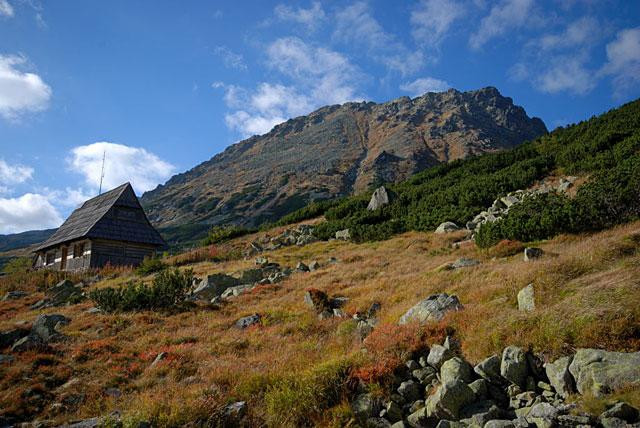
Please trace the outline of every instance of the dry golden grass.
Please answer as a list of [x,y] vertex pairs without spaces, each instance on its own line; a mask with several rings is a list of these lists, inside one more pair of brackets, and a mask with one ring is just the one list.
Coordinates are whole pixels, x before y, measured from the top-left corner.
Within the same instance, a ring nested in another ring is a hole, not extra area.
[[[453,249],[452,243],[461,238],[460,234],[441,235],[411,232],[383,242],[356,244],[338,241],[320,242],[302,247],[288,247],[266,254],[272,260],[287,266],[318,260],[324,267],[312,273],[296,273],[277,286],[261,287],[216,309],[202,306],[191,311],[169,315],[159,313],[87,314],[90,302],[43,311],[64,314],[73,320],[63,330],[70,340],[54,344],[50,353],[16,355],[14,364],[0,366],[0,414],[54,419],[59,422],[102,414],[119,408],[127,421],[152,420],[156,426],[179,426],[195,419],[206,420],[229,401],[248,401],[248,425],[291,426],[306,424],[341,426],[351,418],[345,395],[358,378],[384,383],[384,378],[398,361],[413,350],[443,338],[445,329],[455,330],[467,359],[475,362],[511,344],[529,347],[552,359],[584,346],[629,351],[640,351],[640,221],[595,235],[558,237],[538,244],[548,255],[536,262],[524,262],[520,252],[514,255],[477,250],[472,244]],[[347,319],[319,320],[303,302],[304,289],[310,287],[350,298],[346,312],[366,311],[373,302],[381,302],[380,325],[363,344],[356,338],[354,321]],[[396,327],[398,317],[420,300],[436,292],[456,293],[466,308],[436,325]],[[42,293],[32,288],[33,295],[23,300],[0,302],[0,331],[31,323],[41,311],[30,310],[28,306],[43,297]],[[199,276],[216,272],[234,272],[254,266],[252,260],[237,259],[219,262],[203,261],[187,266]],[[532,281],[538,295],[538,309],[530,313],[518,312],[516,302],[517,291]],[[480,266],[452,271],[437,268],[460,257],[473,257],[483,262]],[[237,318],[254,313],[263,314],[263,324],[242,331],[232,328]],[[136,276],[129,271],[92,287],[124,283]],[[224,245],[241,249],[255,234]],[[163,350],[169,356],[151,369],[151,361]],[[109,388],[119,388],[120,396],[109,395]],[[637,392],[626,393],[637,405]],[[336,257],[340,262],[327,265],[328,257]]]

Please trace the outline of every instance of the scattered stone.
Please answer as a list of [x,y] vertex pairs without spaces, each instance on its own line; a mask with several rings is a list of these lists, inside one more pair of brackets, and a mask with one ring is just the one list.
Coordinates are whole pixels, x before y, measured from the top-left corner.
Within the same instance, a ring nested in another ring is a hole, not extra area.
[[351,239],[350,230],[351,229],[343,229],[345,230],[336,231],[335,235],[335,239],[347,241]]
[[592,393],[596,398],[624,387],[629,387],[640,384],[640,352],[630,353],[614,352],[592,349],[578,349],[570,365],[569,370],[576,382],[576,388],[580,394]]
[[389,401],[385,407],[386,413],[386,417],[392,422],[396,422],[402,420],[403,416],[403,412],[401,407],[396,403],[392,401]]
[[34,323],[31,330],[31,334],[39,336],[44,342],[57,341],[65,337],[56,329],[61,325],[67,325],[70,321],[70,319],[60,314],[56,314],[46,315],[44,314],[39,316]]
[[409,360],[405,362],[406,367],[411,371],[413,371],[419,369],[420,369],[420,365],[414,360]]
[[443,344],[444,347],[450,350],[455,353],[456,353],[460,352],[461,348],[460,346],[460,342],[455,338],[453,336],[447,335]]
[[453,232],[460,230],[460,227],[455,224],[456,223],[450,222],[444,222],[439,225],[435,231],[435,233],[440,234],[448,233]]
[[466,383],[460,380],[441,385],[434,394],[429,397],[426,403],[427,415],[449,420],[456,421],[460,418],[460,412],[463,407],[474,402],[475,396],[473,392]]
[[100,308],[96,307],[92,307],[88,309],[85,312],[89,314],[97,314],[102,313],[102,310]]
[[412,371],[412,376],[417,379],[425,386],[430,385],[433,381],[433,380],[437,379],[437,373],[435,369],[429,366],[422,368],[416,369]]
[[402,382],[398,388],[397,391],[405,400],[409,401],[413,401],[418,400],[421,396],[421,389],[417,383],[412,380],[407,380],[409,381]]
[[258,324],[261,320],[261,316],[258,314],[254,314],[241,318],[235,322],[235,327],[241,329],[245,329],[251,326]]
[[380,208],[390,203],[389,196],[385,187],[381,186],[374,191],[366,210],[373,211],[377,210]]
[[416,321],[420,323],[424,323],[432,321],[440,321],[448,311],[461,310],[463,307],[457,296],[444,293],[431,295],[408,310],[399,320],[399,324],[405,324]]
[[11,346],[17,341],[21,339],[29,334],[29,330],[19,329],[14,329],[4,332],[0,332],[0,350]]
[[460,380],[464,381],[466,383],[470,383],[473,377],[472,373],[473,373],[472,367],[465,361],[458,357],[454,357],[445,361],[440,368],[440,379],[443,384]]
[[531,261],[540,258],[544,253],[544,252],[541,248],[528,247],[524,249],[524,261]]
[[520,199],[514,195],[510,195],[500,198],[500,202],[505,205],[507,209],[514,205],[520,202]]
[[17,290],[15,291],[10,291],[6,293],[2,300],[4,301],[11,300],[16,300],[28,296],[28,293],[27,293],[23,291]]
[[454,357],[454,354],[448,349],[440,345],[435,344],[431,348],[427,360],[428,364],[437,370],[440,370],[443,364],[448,360]]
[[480,262],[474,259],[461,257],[463,258],[460,258],[454,262],[448,265],[450,270],[451,269],[457,269],[471,267],[475,266],[480,264]]
[[152,368],[159,364],[162,361],[168,356],[168,353],[166,352],[160,352],[156,357],[150,366]]
[[484,379],[491,383],[498,384],[502,384],[504,380],[500,373],[501,360],[499,356],[493,355],[484,360],[474,367],[474,372]]
[[481,399],[486,397],[488,394],[488,388],[487,381],[484,379],[476,379],[476,380],[470,383],[469,384],[470,389],[471,388],[475,395],[477,399]]
[[319,262],[314,260],[309,265],[309,270],[311,271],[315,271],[319,269],[320,267],[320,266]]
[[639,410],[631,406],[625,402],[618,402],[611,407],[600,415],[600,419],[607,418],[616,418],[621,419],[631,424],[637,422],[640,417]]
[[14,352],[22,352],[40,350],[46,349],[46,343],[39,335],[30,334],[15,342],[11,349]]
[[484,426],[484,428],[516,428],[516,424],[513,421],[509,420],[502,419],[502,420],[497,419],[495,420],[491,420],[487,422]]
[[521,348],[514,346],[509,346],[504,349],[501,363],[500,372],[501,376],[523,389],[526,388],[527,370],[527,363],[525,353]]
[[299,262],[296,267],[296,270],[300,272],[309,272],[309,270],[310,270],[308,266],[302,262]]
[[603,418],[599,420],[601,427],[604,428],[627,428],[630,426],[624,420],[617,418]]
[[546,363],[545,368],[546,374],[550,382],[557,394],[564,398],[575,392],[575,382],[573,377],[569,370],[569,367],[573,359],[573,356],[567,356],[559,359],[552,363]]
[[209,300],[222,294],[227,288],[240,285],[240,281],[236,278],[226,274],[220,273],[209,275],[201,281],[197,288],[192,291],[191,295],[196,299]]
[[389,428],[391,427],[391,423],[382,417],[372,417],[374,418],[369,418],[367,419],[365,427],[368,428]]
[[534,289],[533,284],[529,284],[519,291],[517,295],[518,307],[519,310],[529,312],[535,310],[535,300]]
[[247,409],[247,404],[243,401],[238,401],[240,402],[235,402],[228,405],[223,409],[223,415],[225,419],[225,423],[228,424],[240,421],[246,415]]
[[381,407],[379,400],[369,393],[358,395],[351,405],[353,412],[357,419],[364,420],[373,417],[379,414]]
[[258,266],[262,268],[267,266],[268,264],[269,266],[269,259],[265,257],[261,256],[260,256],[255,259],[255,264]]

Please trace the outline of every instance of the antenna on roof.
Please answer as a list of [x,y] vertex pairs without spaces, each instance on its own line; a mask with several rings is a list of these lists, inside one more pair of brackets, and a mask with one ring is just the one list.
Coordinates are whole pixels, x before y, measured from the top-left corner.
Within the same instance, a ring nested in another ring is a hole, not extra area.
[[100,181],[99,190],[99,195],[101,194],[102,186],[104,175],[104,167],[105,165],[106,149],[103,153],[102,165]]

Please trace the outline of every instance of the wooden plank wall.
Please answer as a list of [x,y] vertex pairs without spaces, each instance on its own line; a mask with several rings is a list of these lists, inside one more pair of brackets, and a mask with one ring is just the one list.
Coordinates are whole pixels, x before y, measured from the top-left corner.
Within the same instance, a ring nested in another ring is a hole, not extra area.
[[103,266],[108,263],[112,265],[130,265],[135,266],[139,265],[146,256],[152,256],[155,252],[155,247],[148,245],[116,241],[100,240],[96,240],[92,242],[91,263],[91,267],[97,268]]

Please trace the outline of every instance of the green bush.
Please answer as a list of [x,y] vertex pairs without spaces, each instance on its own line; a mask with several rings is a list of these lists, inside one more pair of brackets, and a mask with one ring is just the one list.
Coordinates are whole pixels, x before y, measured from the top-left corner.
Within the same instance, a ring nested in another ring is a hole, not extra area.
[[152,273],[160,271],[166,268],[168,266],[160,258],[156,257],[145,257],[141,263],[136,270],[137,274],[142,276],[151,274]]
[[32,268],[33,262],[32,258],[28,257],[16,257],[18,258],[13,258],[8,261],[3,267],[2,271],[7,274],[24,273],[28,271]]
[[131,283],[117,288],[107,287],[91,291],[89,296],[95,303],[97,307],[107,312],[115,312],[141,310],[156,310],[172,308],[183,302],[193,280],[193,272],[189,270],[181,271],[176,268],[162,270],[155,277],[151,285],[140,283]]
[[204,246],[210,245],[223,242],[231,239],[249,234],[254,232],[254,230],[249,229],[233,225],[228,226],[215,226],[210,229],[207,236],[204,240],[202,244]]

